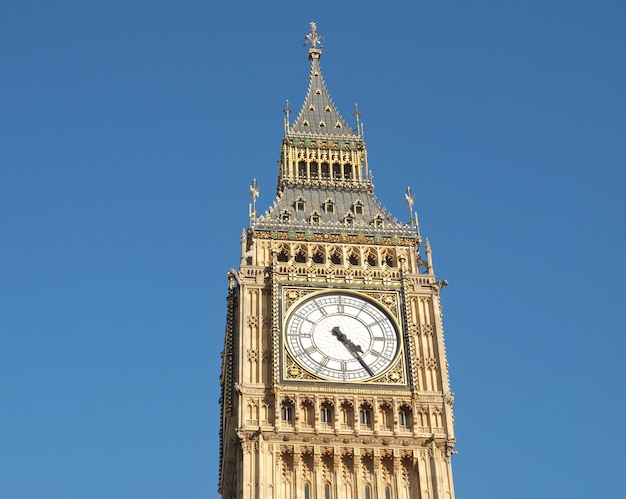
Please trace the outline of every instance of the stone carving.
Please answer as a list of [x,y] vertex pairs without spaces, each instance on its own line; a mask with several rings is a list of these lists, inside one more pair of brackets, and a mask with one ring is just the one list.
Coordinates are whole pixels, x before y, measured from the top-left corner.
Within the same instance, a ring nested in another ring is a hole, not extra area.
[[333,459],[332,455],[324,454],[321,459],[321,472],[322,480],[327,482],[331,482],[332,480]]
[[362,483],[371,483],[373,479],[373,457],[369,454],[363,454],[361,457],[361,463],[360,470],[362,478]]
[[313,456],[311,452],[303,452],[301,455],[301,476],[304,481],[311,481],[313,476]]
[[434,329],[432,324],[421,324],[417,327],[419,327],[419,333],[426,336],[432,336],[434,333]]
[[281,477],[284,482],[291,482],[293,474],[293,453],[289,450],[286,449],[281,452],[280,457],[280,463]]
[[381,472],[382,478],[384,482],[390,484],[394,475],[393,470],[393,458],[389,456],[384,456],[381,460]]
[[247,322],[248,326],[252,328],[256,328],[258,325],[258,316],[254,315],[249,315],[247,318]]
[[247,352],[247,358],[249,362],[254,362],[254,363],[258,361],[258,350],[254,349],[248,349]]

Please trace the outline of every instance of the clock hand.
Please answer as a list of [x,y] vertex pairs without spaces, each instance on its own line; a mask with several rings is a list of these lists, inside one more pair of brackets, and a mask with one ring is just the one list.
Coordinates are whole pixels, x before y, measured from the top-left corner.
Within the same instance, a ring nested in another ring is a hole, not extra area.
[[370,376],[374,376],[373,372],[365,362],[359,354],[359,352],[363,353],[363,351],[360,345],[356,345],[350,340],[349,340],[345,334],[341,332],[339,327],[335,326],[332,330],[332,334],[348,349],[357,360],[363,368],[367,371]]

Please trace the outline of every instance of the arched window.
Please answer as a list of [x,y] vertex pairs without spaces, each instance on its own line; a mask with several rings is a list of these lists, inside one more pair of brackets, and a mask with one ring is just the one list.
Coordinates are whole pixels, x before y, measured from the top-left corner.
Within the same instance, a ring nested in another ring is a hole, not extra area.
[[310,493],[311,495],[310,489],[311,487],[309,483],[308,482],[304,484],[304,499],[311,499]]
[[310,172],[311,178],[315,178],[314,179],[318,178],[319,173],[318,170],[318,164],[315,162],[310,164]]
[[354,420],[354,413],[352,405],[348,401],[344,401],[341,405],[340,416],[340,428],[345,430],[346,429],[352,429]]
[[320,411],[320,421],[323,427],[332,427],[333,412],[332,405],[326,402],[321,405]]
[[380,430],[393,431],[393,423],[394,425],[393,416],[393,411],[390,405],[383,403],[380,407],[380,418],[379,422],[381,427]]
[[358,255],[356,252],[352,252],[349,256],[349,263],[354,266],[358,265],[359,264],[359,260]]
[[338,163],[333,163],[332,168],[333,166],[333,178],[336,179],[340,179],[341,177],[341,165]]
[[331,254],[331,262],[336,265],[342,264],[341,263],[341,256],[338,252],[334,252],[336,253]]
[[385,499],[391,499],[391,488],[388,486],[386,486],[385,489]]
[[305,202],[303,197],[301,195],[295,202],[295,208],[297,212],[300,212],[305,211]]
[[305,161],[299,161],[298,164],[298,176],[302,178],[302,177],[306,177],[307,166]]
[[314,408],[312,402],[306,399],[302,404],[301,411],[302,409],[301,418],[301,423],[303,428],[308,428],[312,429],[314,425]]
[[293,422],[293,403],[291,400],[287,399],[282,402],[280,415],[281,417],[281,421],[286,424],[291,425]]
[[281,409],[281,420],[291,422],[293,419],[293,412],[292,407],[288,406],[283,406]]
[[324,162],[322,163],[321,164],[321,177],[325,179],[329,178],[330,176],[330,168],[329,163]]
[[365,499],[372,499],[371,485],[366,485],[365,488]]
[[352,165],[348,164],[344,165],[344,178],[347,179],[351,179],[352,177]]
[[371,428],[372,422],[372,414],[371,407],[365,404],[360,407],[359,416],[359,422],[361,426],[367,428]]
[[325,483],[324,486],[324,499],[331,499],[331,487],[329,483]]
[[297,252],[294,257],[294,261],[298,263],[305,263],[306,261],[306,254],[304,250],[301,250]]
[[411,425],[411,409],[406,406],[402,406],[398,413],[398,423],[401,430],[406,430],[410,429]]
[[289,260],[289,255],[286,249],[284,249],[279,253],[277,258],[279,262],[288,262]]
[[317,250],[313,255],[313,262],[317,264],[325,263],[324,262],[324,256],[321,250]]

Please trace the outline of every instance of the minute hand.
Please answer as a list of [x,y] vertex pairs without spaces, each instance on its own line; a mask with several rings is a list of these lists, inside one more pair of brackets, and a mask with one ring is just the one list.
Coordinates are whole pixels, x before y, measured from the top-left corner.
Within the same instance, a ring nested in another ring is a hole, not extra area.
[[367,371],[370,376],[374,376],[374,373],[364,361],[358,352],[362,353],[362,349],[360,345],[355,345],[345,334],[340,331],[339,327],[335,326],[332,330],[332,334],[348,349],[357,360],[363,368]]

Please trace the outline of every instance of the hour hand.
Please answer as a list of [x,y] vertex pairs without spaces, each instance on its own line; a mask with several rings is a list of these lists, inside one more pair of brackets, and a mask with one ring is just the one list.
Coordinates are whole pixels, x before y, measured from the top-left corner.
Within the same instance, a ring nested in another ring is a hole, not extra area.
[[341,332],[339,327],[335,326],[332,330],[332,334],[337,337],[337,339],[341,342],[345,344],[345,343],[347,339],[345,334]]
[[332,330],[332,334],[336,336],[339,341],[344,344],[347,348],[353,352],[358,352],[362,353],[363,351],[361,345],[356,345],[350,340],[349,340],[345,334],[341,332],[339,327],[335,326]]
[[370,376],[374,376],[374,373],[364,361],[359,354],[363,352],[361,345],[356,345],[350,340],[349,340],[345,334],[341,332],[339,327],[335,326],[332,330],[332,334],[337,337],[337,338],[354,356],[361,365],[370,375]]

